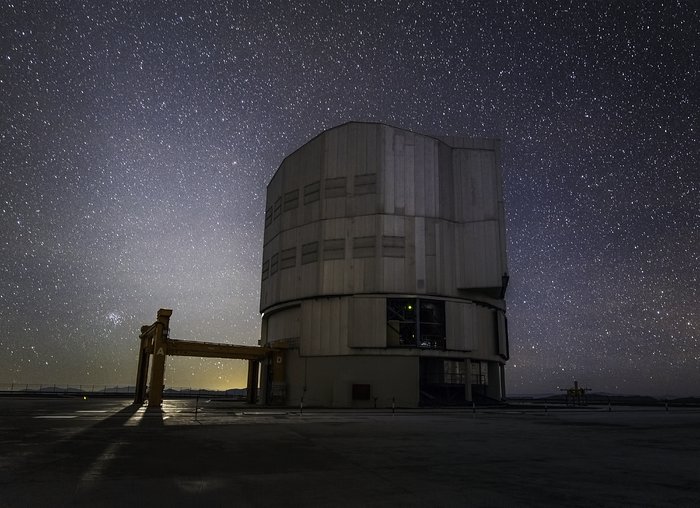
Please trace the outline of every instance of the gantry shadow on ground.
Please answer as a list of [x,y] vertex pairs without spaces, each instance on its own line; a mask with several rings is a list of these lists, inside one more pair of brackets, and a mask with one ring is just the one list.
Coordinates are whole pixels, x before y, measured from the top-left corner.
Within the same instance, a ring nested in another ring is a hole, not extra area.
[[462,409],[348,411],[263,409],[228,402],[200,400],[195,412],[195,400],[165,401],[162,410],[150,411],[124,400],[11,398],[0,398],[0,506],[181,506],[204,505],[239,506],[605,506],[696,506],[700,495],[700,409],[686,409],[593,407],[561,409],[524,408]]

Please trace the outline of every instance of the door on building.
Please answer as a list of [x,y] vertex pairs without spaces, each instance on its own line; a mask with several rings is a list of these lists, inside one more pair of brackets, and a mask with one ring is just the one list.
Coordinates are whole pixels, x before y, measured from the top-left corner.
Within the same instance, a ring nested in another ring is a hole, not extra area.
[[465,386],[466,378],[463,360],[455,360],[449,359],[420,357],[420,405],[427,406],[462,405],[466,403],[465,392]]

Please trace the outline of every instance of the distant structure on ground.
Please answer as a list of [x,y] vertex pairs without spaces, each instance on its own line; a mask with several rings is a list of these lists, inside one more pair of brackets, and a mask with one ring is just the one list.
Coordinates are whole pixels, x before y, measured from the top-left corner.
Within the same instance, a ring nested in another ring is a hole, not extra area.
[[509,354],[504,299],[508,280],[499,140],[424,135],[382,124],[352,122],[325,131],[284,159],[267,188],[260,310],[263,314],[261,344],[277,351],[262,365],[261,392],[262,402],[343,407],[376,407],[464,403],[480,397],[504,398],[504,366]]

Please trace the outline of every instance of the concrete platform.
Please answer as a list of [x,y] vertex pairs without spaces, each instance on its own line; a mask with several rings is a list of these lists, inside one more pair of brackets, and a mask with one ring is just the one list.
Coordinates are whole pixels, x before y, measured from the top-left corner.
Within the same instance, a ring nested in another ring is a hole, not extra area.
[[267,410],[229,402],[200,400],[196,415],[193,401],[166,401],[162,411],[150,412],[129,405],[129,400],[79,399],[28,399],[0,397],[0,506],[415,506],[697,506],[700,498],[700,410],[596,408],[574,409],[504,409],[400,411],[323,411]]

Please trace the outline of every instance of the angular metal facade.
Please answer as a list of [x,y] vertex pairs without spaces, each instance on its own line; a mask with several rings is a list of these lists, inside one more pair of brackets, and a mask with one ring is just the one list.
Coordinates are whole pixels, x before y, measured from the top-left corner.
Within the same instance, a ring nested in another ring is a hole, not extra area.
[[325,131],[286,158],[267,187],[260,309],[263,315],[261,344],[281,349],[275,364],[263,365],[262,392],[266,402],[346,407],[464,403],[481,396],[500,400],[504,395],[503,367],[508,357],[504,296],[507,282],[503,196],[498,140],[427,136],[381,124],[352,122]]

